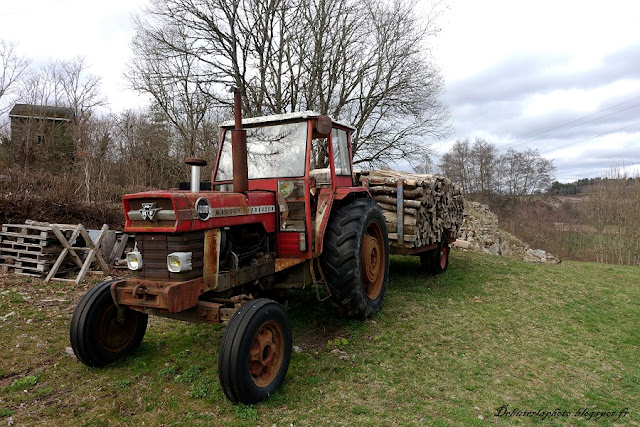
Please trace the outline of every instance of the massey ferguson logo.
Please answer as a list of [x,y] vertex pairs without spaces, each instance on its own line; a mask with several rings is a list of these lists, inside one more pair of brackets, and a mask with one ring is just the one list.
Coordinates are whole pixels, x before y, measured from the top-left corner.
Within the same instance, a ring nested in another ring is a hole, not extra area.
[[142,203],[142,209],[139,210],[143,220],[146,220],[153,221],[153,216],[154,218],[155,213],[161,210],[161,208],[157,208],[155,203]]

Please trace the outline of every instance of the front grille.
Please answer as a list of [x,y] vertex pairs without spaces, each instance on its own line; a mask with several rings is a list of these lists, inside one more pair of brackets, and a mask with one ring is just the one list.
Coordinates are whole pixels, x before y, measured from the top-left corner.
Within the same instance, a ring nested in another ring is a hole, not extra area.
[[[192,232],[188,233],[173,234],[171,233],[136,233],[136,239],[137,245],[142,257],[143,263],[142,269],[138,273],[138,278],[150,280],[181,281],[191,280],[195,278],[202,277],[203,271],[204,245],[204,232]],[[187,272],[179,273],[172,273],[168,271],[167,264],[167,255],[173,252],[192,252],[192,270]]]

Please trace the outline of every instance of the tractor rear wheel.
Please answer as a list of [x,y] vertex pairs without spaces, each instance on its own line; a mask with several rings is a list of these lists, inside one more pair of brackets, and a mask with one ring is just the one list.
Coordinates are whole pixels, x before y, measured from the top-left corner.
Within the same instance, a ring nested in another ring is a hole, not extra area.
[[274,393],[282,384],[286,375],[291,357],[292,337],[290,324],[282,306],[274,301],[264,297],[247,302],[235,312],[225,330],[219,354],[218,369],[219,379],[223,390],[228,399],[235,403],[253,404],[264,400]]
[[321,260],[321,265],[332,294],[329,300],[340,313],[348,317],[368,318],[381,309],[388,282],[389,270],[389,245],[385,219],[379,206],[371,199],[361,198],[342,205],[332,212],[326,229]]
[[148,319],[148,315],[123,307],[117,307],[113,301],[110,289],[112,283],[116,280],[108,280],[97,285],[85,294],[76,308],[71,321],[70,330],[70,339],[72,348],[77,358],[83,363],[92,367],[100,367],[108,364],[128,354],[137,348],[141,343],[146,331]]

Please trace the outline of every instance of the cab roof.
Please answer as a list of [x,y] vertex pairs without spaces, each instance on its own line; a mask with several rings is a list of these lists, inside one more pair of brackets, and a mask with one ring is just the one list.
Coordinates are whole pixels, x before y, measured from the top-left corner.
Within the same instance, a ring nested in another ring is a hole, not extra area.
[[[303,111],[301,112],[297,112],[249,118],[243,118],[242,122],[243,126],[246,125],[250,126],[264,124],[272,124],[286,122],[292,122],[304,120],[311,118],[319,117],[322,114],[312,111]],[[351,130],[356,130],[353,126],[335,120],[331,117],[332,123]],[[235,124],[233,120],[229,120],[222,123],[219,127],[226,128],[232,128]]]

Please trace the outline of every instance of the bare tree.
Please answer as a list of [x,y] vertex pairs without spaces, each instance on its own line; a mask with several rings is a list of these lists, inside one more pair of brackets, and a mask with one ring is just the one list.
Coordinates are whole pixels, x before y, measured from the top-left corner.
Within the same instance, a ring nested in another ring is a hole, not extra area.
[[[0,40],[0,102],[6,96],[12,94],[19,80],[29,65],[30,61],[19,56],[16,50],[16,44],[2,40]],[[11,106],[3,106],[0,104],[0,114],[5,113]]]
[[[418,156],[427,139],[443,137],[448,131],[448,115],[440,99],[443,86],[438,69],[434,66],[426,43],[436,34],[435,13],[423,21],[418,19],[413,1],[356,0],[303,0],[296,2],[285,0],[231,0],[152,0],[151,6],[136,21],[137,35],[133,43],[137,58],[132,62],[134,87],[159,99],[162,87],[179,83],[198,89],[190,91],[209,95],[212,105],[229,105],[230,98],[223,90],[223,84],[233,84],[244,90],[243,109],[246,115],[257,115],[311,109],[352,123],[359,129],[353,138],[354,162],[372,165]],[[190,72],[177,73],[176,68],[166,69],[161,65],[179,60],[181,65],[188,64]],[[142,76],[153,76],[154,84],[140,84]]]
[[56,62],[53,63],[54,75],[54,80],[61,86],[64,98],[63,97],[62,104],[71,108],[77,120],[83,120],[91,116],[94,110],[98,107],[103,107],[108,105],[108,101],[100,92],[101,79],[99,76],[89,73],[89,68],[84,57],[77,57],[71,60]]
[[592,244],[595,249],[595,260],[599,262],[634,265],[640,265],[640,177],[628,177],[622,169],[613,167],[605,178],[595,180],[593,185],[588,194],[587,200],[579,205],[579,210],[588,225],[593,227],[595,236],[592,240]]
[[476,138],[471,150],[472,170],[475,191],[484,194],[489,194],[495,190],[496,182],[496,164],[498,160],[498,152],[495,145],[481,138]]
[[459,183],[464,188],[465,192],[470,194],[476,192],[475,184],[472,180],[472,164],[471,147],[469,139],[457,140],[449,151],[442,156],[439,167],[444,175],[450,178],[455,182]]
[[414,166],[414,172],[421,174],[432,174],[436,173],[436,166],[434,163],[433,158],[434,152],[425,148],[425,149],[419,157],[418,164]]
[[[101,119],[92,121],[95,108],[107,105],[106,99],[100,92],[100,78],[90,73],[84,58],[80,57],[67,61],[53,61],[40,68],[28,70],[20,81],[20,87],[16,94],[20,102],[33,105],[44,106],[65,107],[71,110],[73,119],[67,133],[55,135],[48,148],[42,152],[41,163],[54,170],[75,168],[84,175],[83,182],[76,191],[84,193],[85,200],[89,201],[92,189],[89,185],[92,181],[89,175],[94,169],[90,164],[93,160],[92,153],[99,151],[94,145],[102,143],[95,136],[95,129],[103,126]],[[27,145],[22,151],[27,157],[33,148]],[[31,121],[29,125],[38,126],[38,121]],[[21,163],[29,164],[25,157]],[[24,141],[29,144],[30,137]]]
[[120,114],[116,122],[114,139],[117,144],[117,151],[119,174],[118,182],[130,191],[138,191],[145,188],[169,188],[175,186],[180,179],[186,177],[182,158],[177,158],[176,153],[175,141],[171,134],[169,124],[160,110],[151,109],[147,111],[126,111]]
[[498,174],[500,185],[500,193],[512,196],[522,196],[544,192],[550,187],[553,180],[553,174],[555,167],[551,161],[540,156],[538,151],[530,148],[520,152],[510,148],[507,152],[500,156],[498,163]]
[[553,180],[553,174],[555,167],[551,161],[542,157],[537,150],[529,149],[518,151],[511,149],[499,156],[495,145],[481,138],[477,138],[472,146],[468,139],[456,141],[450,150],[441,157],[439,167],[443,173],[455,181],[461,183],[468,194],[481,195],[491,195],[522,196],[541,193],[549,189]]
[[160,109],[176,131],[182,143],[181,152],[186,157],[192,157],[207,151],[207,146],[214,142],[216,136],[207,131],[210,122],[218,120],[220,104],[211,95],[213,82],[203,79],[202,63],[198,62],[194,56],[188,53],[192,46],[187,46],[188,41],[179,30],[168,28],[164,34],[165,37],[171,37],[171,44],[180,48],[168,53],[164,44],[157,40],[139,23],[137,36],[132,43],[136,56],[131,65],[132,71],[128,79],[135,90],[151,95],[156,106]]

